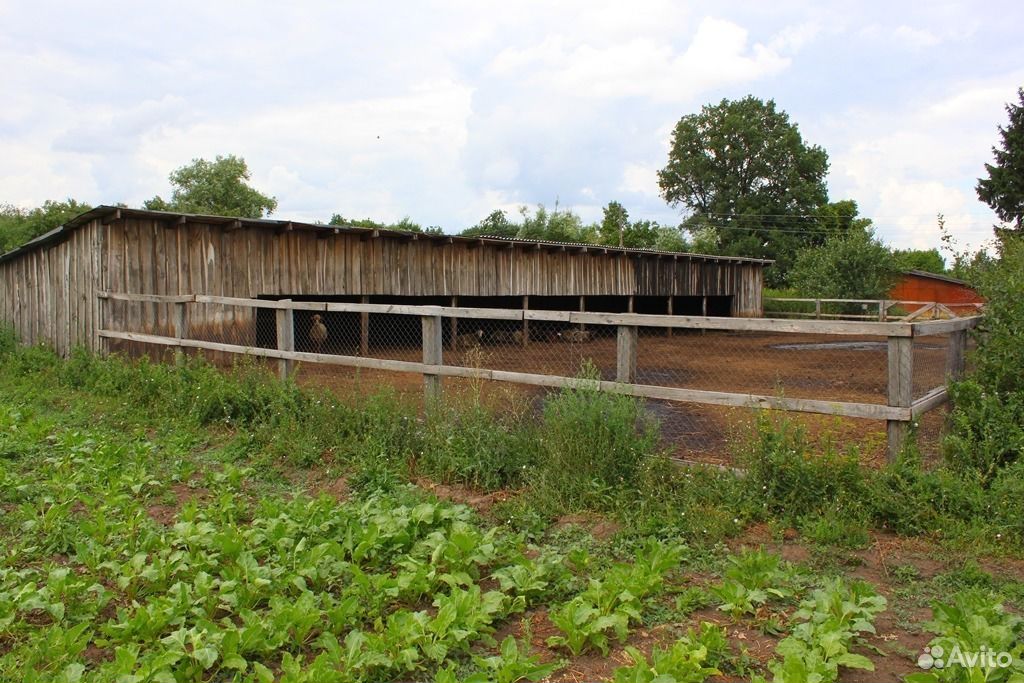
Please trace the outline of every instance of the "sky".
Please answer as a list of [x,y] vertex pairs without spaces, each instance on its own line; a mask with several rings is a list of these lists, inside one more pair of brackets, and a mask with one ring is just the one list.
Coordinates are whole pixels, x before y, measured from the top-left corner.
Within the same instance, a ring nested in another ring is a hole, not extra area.
[[677,224],[681,213],[660,198],[655,172],[666,164],[673,125],[705,104],[752,95],[773,100],[797,123],[806,142],[822,146],[830,154],[829,198],[854,200],[893,247],[938,247],[937,213],[964,246],[979,246],[990,236],[995,217],[973,192],[1018,88],[1024,84],[1024,2],[818,2],[516,1],[338,2],[16,2],[0,1],[0,201],[27,208],[65,196],[89,203],[139,205],[148,197],[171,194],[167,174],[194,159],[233,154],[246,158],[255,187],[279,199],[275,217],[324,222],[333,214],[393,222],[405,217],[455,233],[495,210],[542,204],[575,210],[585,221],[598,220],[607,201],[620,201],[634,218]]

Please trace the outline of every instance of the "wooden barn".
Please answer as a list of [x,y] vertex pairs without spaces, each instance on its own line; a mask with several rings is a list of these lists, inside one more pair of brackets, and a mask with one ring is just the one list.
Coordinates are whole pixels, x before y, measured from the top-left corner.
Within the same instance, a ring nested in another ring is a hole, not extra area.
[[919,270],[912,270],[901,273],[896,283],[891,289],[889,299],[904,301],[933,302],[941,304],[960,314],[975,312],[977,305],[985,302],[984,298],[968,283],[952,277]]
[[[167,333],[172,324],[163,308],[136,320],[117,320],[136,315],[121,302],[99,300],[102,292],[172,295],[202,294],[229,297],[470,306],[496,308],[761,317],[763,269],[770,262],[753,259],[496,238],[455,237],[264,219],[257,220],[160,212],[101,206],[0,257],[0,320],[12,324],[24,343],[49,343],[64,356],[77,345],[99,350],[97,333],[107,316],[131,329],[155,334]],[[208,320],[191,320],[193,327],[221,324],[213,312]]]

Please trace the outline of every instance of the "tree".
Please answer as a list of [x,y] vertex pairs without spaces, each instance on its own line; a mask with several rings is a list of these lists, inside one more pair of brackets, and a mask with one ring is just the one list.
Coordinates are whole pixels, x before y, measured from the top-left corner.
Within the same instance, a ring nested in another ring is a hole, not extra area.
[[1003,222],[1013,224],[1013,228],[1019,232],[1024,232],[1024,88],[1018,88],[1019,104],[1008,103],[1006,107],[1009,118],[1009,126],[998,128],[1001,139],[1001,146],[992,149],[996,164],[984,164],[988,177],[979,179],[976,188],[979,199],[989,205]]
[[484,236],[494,236],[511,238],[517,236],[520,226],[514,222],[509,220],[506,212],[500,209],[496,209],[475,225],[463,231],[460,235],[473,237]]
[[796,252],[822,234],[813,230],[815,213],[828,202],[825,178],[828,168],[828,156],[821,147],[805,144],[798,129],[785,112],[777,110],[775,103],[749,96],[735,101],[723,99],[718,105],[705,105],[700,113],[683,116],[674,128],[667,166],[659,172],[659,184],[664,197],[672,206],[683,206],[692,213],[685,226],[694,232],[714,226],[719,238],[718,252],[775,259],[777,263],[770,276],[778,280],[783,279]]
[[883,299],[887,296],[897,273],[897,261],[890,249],[876,238],[871,230],[859,229],[829,237],[822,246],[806,248],[798,254],[791,273],[791,283],[801,293],[808,296],[827,298]]
[[90,210],[91,206],[69,198],[64,201],[47,200],[39,207],[29,210],[20,209],[11,205],[0,205],[0,253],[8,251],[65,223],[72,218]]
[[902,271],[916,270],[939,274],[944,274],[946,270],[944,259],[937,248],[927,250],[915,249],[898,249],[894,251],[898,269]]
[[603,210],[603,219],[598,230],[600,243],[611,246],[625,247],[625,233],[630,227],[628,211],[617,201],[611,201]]
[[218,155],[213,162],[203,159],[194,159],[191,163],[172,172],[169,177],[174,188],[169,202],[158,196],[143,203],[146,209],[250,218],[260,218],[270,214],[277,208],[277,199],[261,193],[246,183],[251,175],[244,159],[230,155],[223,157]]

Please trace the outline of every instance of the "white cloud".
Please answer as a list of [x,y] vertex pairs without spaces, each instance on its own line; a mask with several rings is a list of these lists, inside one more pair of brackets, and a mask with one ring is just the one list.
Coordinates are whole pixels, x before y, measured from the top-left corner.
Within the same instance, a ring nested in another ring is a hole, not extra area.
[[976,199],[973,186],[990,157],[990,149],[996,140],[996,126],[1004,102],[1011,97],[1022,74],[1012,74],[994,81],[952,85],[940,100],[928,102],[915,101],[887,111],[850,111],[835,122],[827,146],[832,152],[831,186],[833,197],[852,197],[858,200],[863,214],[874,218],[882,235],[900,247],[928,247],[937,245],[936,214],[945,214],[947,227],[965,243],[978,248],[989,239],[996,217]]
[[898,43],[914,49],[925,48],[935,46],[943,40],[927,29],[922,29],[901,25],[896,28],[893,32],[893,37]]
[[655,168],[641,164],[630,163],[624,168],[620,189],[627,192],[655,197],[659,196],[660,191],[658,185],[657,172]]
[[[708,17],[700,22],[691,41],[684,51],[677,48],[666,38],[635,37],[613,44],[583,42],[576,44],[557,33],[524,48],[508,48],[499,53],[490,65],[491,74],[508,78],[520,78],[530,85],[569,97],[584,97],[598,99],[644,97],[659,101],[685,101],[706,90],[727,85],[746,82],[779,72],[789,66],[790,60],[779,53],[778,48],[759,43],[749,44],[749,31],[732,22]],[[781,39],[789,49],[798,42],[795,37]]]

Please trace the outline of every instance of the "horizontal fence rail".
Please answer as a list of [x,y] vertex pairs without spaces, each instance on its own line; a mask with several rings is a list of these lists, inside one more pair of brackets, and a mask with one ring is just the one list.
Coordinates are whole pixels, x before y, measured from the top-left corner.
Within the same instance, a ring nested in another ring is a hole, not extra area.
[[[168,333],[155,334],[138,330],[113,329],[106,314],[99,336],[105,345],[112,340],[173,348],[180,363],[185,348],[276,359],[281,377],[290,377],[297,362],[422,374],[426,396],[433,401],[441,397],[443,377],[480,379],[551,388],[593,387],[603,391],[657,400],[742,408],[760,408],[887,421],[889,457],[894,457],[902,446],[911,422],[948,400],[944,382],[914,399],[914,338],[947,336],[946,377],[962,373],[967,331],[976,326],[979,317],[909,322],[763,319],[611,313],[310,301],[272,300],[202,295],[168,296],[105,292],[98,295],[104,305],[114,301],[169,306]],[[882,348],[889,358],[885,402],[874,403],[815,399],[656,385],[637,381],[638,330],[642,328],[757,333],[775,333],[874,337],[886,340]],[[508,327],[499,332],[509,343],[528,345],[530,323],[563,325],[567,337],[588,335],[587,325],[615,334],[615,380],[573,377],[550,372],[527,372],[445,363],[443,320],[450,320],[449,343],[455,345],[473,333],[458,335],[457,321],[495,321]],[[228,343],[195,338],[190,332],[189,306],[226,306],[270,311],[275,323],[274,348],[256,344]],[[300,350],[296,348],[296,311],[307,317],[322,314],[358,314],[361,336],[358,354]],[[420,360],[370,357],[367,316],[371,315],[419,317]]]
[[876,320],[880,322],[895,321],[908,322],[917,319],[933,319],[958,318],[976,316],[985,305],[977,303],[945,303],[924,301],[898,300],[773,297],[765,297],[766,315],[781,317],[842,320]]

